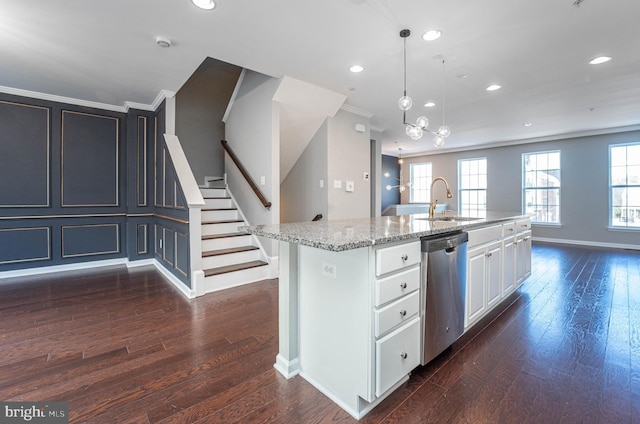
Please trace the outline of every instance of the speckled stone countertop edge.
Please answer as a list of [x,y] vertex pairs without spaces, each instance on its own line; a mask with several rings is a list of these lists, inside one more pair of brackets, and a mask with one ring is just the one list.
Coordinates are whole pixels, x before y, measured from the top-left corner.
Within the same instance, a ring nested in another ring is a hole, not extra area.
[[[274,225],[241,226],[237,229],[258,236],[335,252],[416,239],[427,236],[450,233],[460,231],[475,229],[505,222],[529,217],[529,215],[514,213],[492,213],[489,217],[473,221],[452,222],[442,221],[435,223],[427,221],[420,221],[420,225],[425,225],[429,227],[417,231],[410,228],[414,220],[421,220],[424,215],[370,218],[336,221],[324,221],[320,225],[311,222]],[[355,234],[350,238],[335,240],[335,232],[340,232],[353,227],[361,227],[361,231],[368,229],[367,234]],[[401,227],[396,232],[372,237],[371,232],[378,233],[391,223]]]

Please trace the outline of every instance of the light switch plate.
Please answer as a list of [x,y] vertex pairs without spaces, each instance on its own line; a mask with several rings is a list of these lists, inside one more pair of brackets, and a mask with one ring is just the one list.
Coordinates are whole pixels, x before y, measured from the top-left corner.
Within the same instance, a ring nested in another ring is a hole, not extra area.
[[334,180],[334,187],[335,189],[339,189],[342,188],[342,181],[340,180]]
[[346,186],[345,190],[348,192],[354,192],[355,185],[353,181],[346,181]]

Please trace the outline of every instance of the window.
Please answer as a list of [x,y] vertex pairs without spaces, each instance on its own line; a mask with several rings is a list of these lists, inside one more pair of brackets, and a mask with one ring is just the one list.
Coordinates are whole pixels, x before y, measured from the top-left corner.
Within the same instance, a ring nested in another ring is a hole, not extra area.
[[460,215],[475,217],[486,217],[487,168],[487,162],[486,158],[479,158],[458,161],[459,201],[458,211]]
[[430,186],[432,178],[432,163],[410,163],[410,180],[411,184],[410,195],[410,203],[430,203]]
[[523,197],[524,201],[523,209],[524,213],[534,213],[533,222],[555,224],[560,224],[560,151],[552,151],[550,152],[523,154],[523,189],[524,193]]
[[614,145],[610,146],[610,225],[613,227],[640,228],[640,143],[635,144],[619,145]]

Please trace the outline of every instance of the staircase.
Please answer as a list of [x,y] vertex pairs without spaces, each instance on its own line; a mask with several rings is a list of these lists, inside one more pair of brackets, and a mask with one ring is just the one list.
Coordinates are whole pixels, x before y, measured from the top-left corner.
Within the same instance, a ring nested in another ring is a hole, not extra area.
[[229,195],[226,188],[200,188],[201,192],[206,204],[202,209],[202,265],[205,276],[205,293],[216,291],[269,278],[269,268],[262,252],[254,243],[252,235],[238,231],[238,226],[250,225],[243,220],[233,200]]

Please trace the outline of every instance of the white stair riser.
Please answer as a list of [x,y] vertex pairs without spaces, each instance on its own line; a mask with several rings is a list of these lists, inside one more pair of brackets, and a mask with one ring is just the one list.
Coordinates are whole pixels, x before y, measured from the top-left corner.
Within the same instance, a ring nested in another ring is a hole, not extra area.
[[207,240],[202,240],[202,251],[208,251],[229,248],[252,245],[252,238],[250,234],[245,236],[239,236],[226,238]]
[[201,188],[200,190],[203,197],[226,197],[227,193],[226,189],[222,188]]
[[237,210],[218,210],[214,211],[201,211],[201,222],[213,221],[232,220],[237,220],[239,215]]
[[233,233],[238,232],[238,227],[246,225],[242,222],[234,222],[230,223],[210,224],[202,224],[202,236],[220,234]]
[[229,208],[234,207],[231,199],[229,198],[220,198],[218,199],[204,199],[205,201],[205,205],[204,209]]
[[263,266],[233,272],[207,277],[204,279],[205,291],[207,293],[221,290],[263,280],[269,277],[269,266]]
[[224,266],[233,265],[246,262],[254,261],[262,259],[260,250],[255,250],[215,256],[205,257],[202,258],[203,269],[210,269]]

